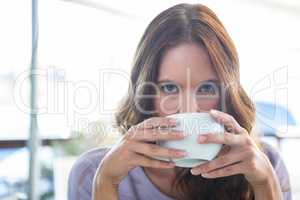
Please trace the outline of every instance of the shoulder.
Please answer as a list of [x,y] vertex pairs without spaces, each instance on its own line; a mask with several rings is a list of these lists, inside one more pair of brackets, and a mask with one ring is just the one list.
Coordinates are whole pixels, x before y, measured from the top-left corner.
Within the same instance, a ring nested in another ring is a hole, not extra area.
[[109,148],[97,148],[84,153],[77,159],[73,165],[69,174],[68,183],[68,199],[90,199],[91,197],[92,184],[94,175],[98,166],[102,159],[109,150]]
[[264,153],[266,154],[270,161],[272,165],[275,170],[280,171],[285,170],[285,165],[280,153],[276,148],[269,144],[265,142],[261,142]]
[[81,171],[85,169],[90,167],[97,166],[105,155],[110,149],[111,148],[96,148],[88,151],[79,156],[79,157],[75,162],[72,168],[72,170],[79,170]]
[[290,200],[291,198],[291,188],[289,174],[283,159],[280,153],[276,148],[265,142],[261,142],[264,153],[266,154],[270,161],[275,171],[281,186],[284,197],[285,200]]
[[281,163],[282,161],[281,156],[279,152],[276,148],[269,144],[265,142],[261,142],[262,148],[264,152],[268,157],[273,167],[276,167],[280,161]]

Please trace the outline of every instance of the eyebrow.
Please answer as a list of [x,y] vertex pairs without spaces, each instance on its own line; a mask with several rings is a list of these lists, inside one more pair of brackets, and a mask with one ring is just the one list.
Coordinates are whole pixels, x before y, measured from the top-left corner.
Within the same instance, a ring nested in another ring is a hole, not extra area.
[[[198,83],[198,84],[203,83],[210,82],[219,83],[219,80],[217,79],[207,79],[209,80],[205,80]],[[158,84],[168,82],[176,83],[176,81],[168,79],[164,79],[160,80],[157,82]]]

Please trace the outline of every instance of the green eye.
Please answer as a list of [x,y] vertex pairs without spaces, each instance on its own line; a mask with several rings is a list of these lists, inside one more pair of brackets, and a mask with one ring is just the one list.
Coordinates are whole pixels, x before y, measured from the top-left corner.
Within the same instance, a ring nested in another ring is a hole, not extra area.
[[175,94],[179,92],[179,91],[178,87],[174,84],[170,83],[167,83],[162,85],[161,84],[160,88],[164,93],[169,94]]
[[218,91],[216,90],[218,90],[217,86],[213,83],[206,83],[202,84],[199,88],[198,87],[197,94],[202,95],[216,95]]

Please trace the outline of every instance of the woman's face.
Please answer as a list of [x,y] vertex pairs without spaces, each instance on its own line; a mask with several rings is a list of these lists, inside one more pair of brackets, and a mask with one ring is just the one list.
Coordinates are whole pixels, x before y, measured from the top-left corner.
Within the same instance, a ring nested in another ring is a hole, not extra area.
[[155,107],[160,117],[161,116],[165,116],[171,114],[189,112],[198,112],[207,111],[211,109],[217,109],[219,105],[220,95],[217,75],[213,68],[206,50],[193,43],[183,43],[167,51],[162,59],[159,71],[158,82],[157,82],[159,90],[155,99]]

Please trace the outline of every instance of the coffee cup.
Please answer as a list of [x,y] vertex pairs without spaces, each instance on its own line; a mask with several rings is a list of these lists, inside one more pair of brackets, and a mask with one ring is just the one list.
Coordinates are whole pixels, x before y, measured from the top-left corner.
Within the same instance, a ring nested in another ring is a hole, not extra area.
[[221,149],[222,148],[222,144],[209,143],[205,144],[201,144],[196,141],[199,135],[207,133],[220,134],[224,134],[224,126],[217,122],[211,117],[209,113],[203,112],[191,112],[189,113],[182,113],[174,114],[166,116],[168,118],[172,118],[176,119],[177,125],[168,129],[175,129],[173,130],[183,131],[186,136],[184,139],[178,140],[156,141],[156,144],[163,147],[184,150],[189,154],[185,157],[181,158],[175,158],[155,157],[156,159],[168,161],[173,161],[176,166],[190,168],[195,166],[200,165],[215,158]]

